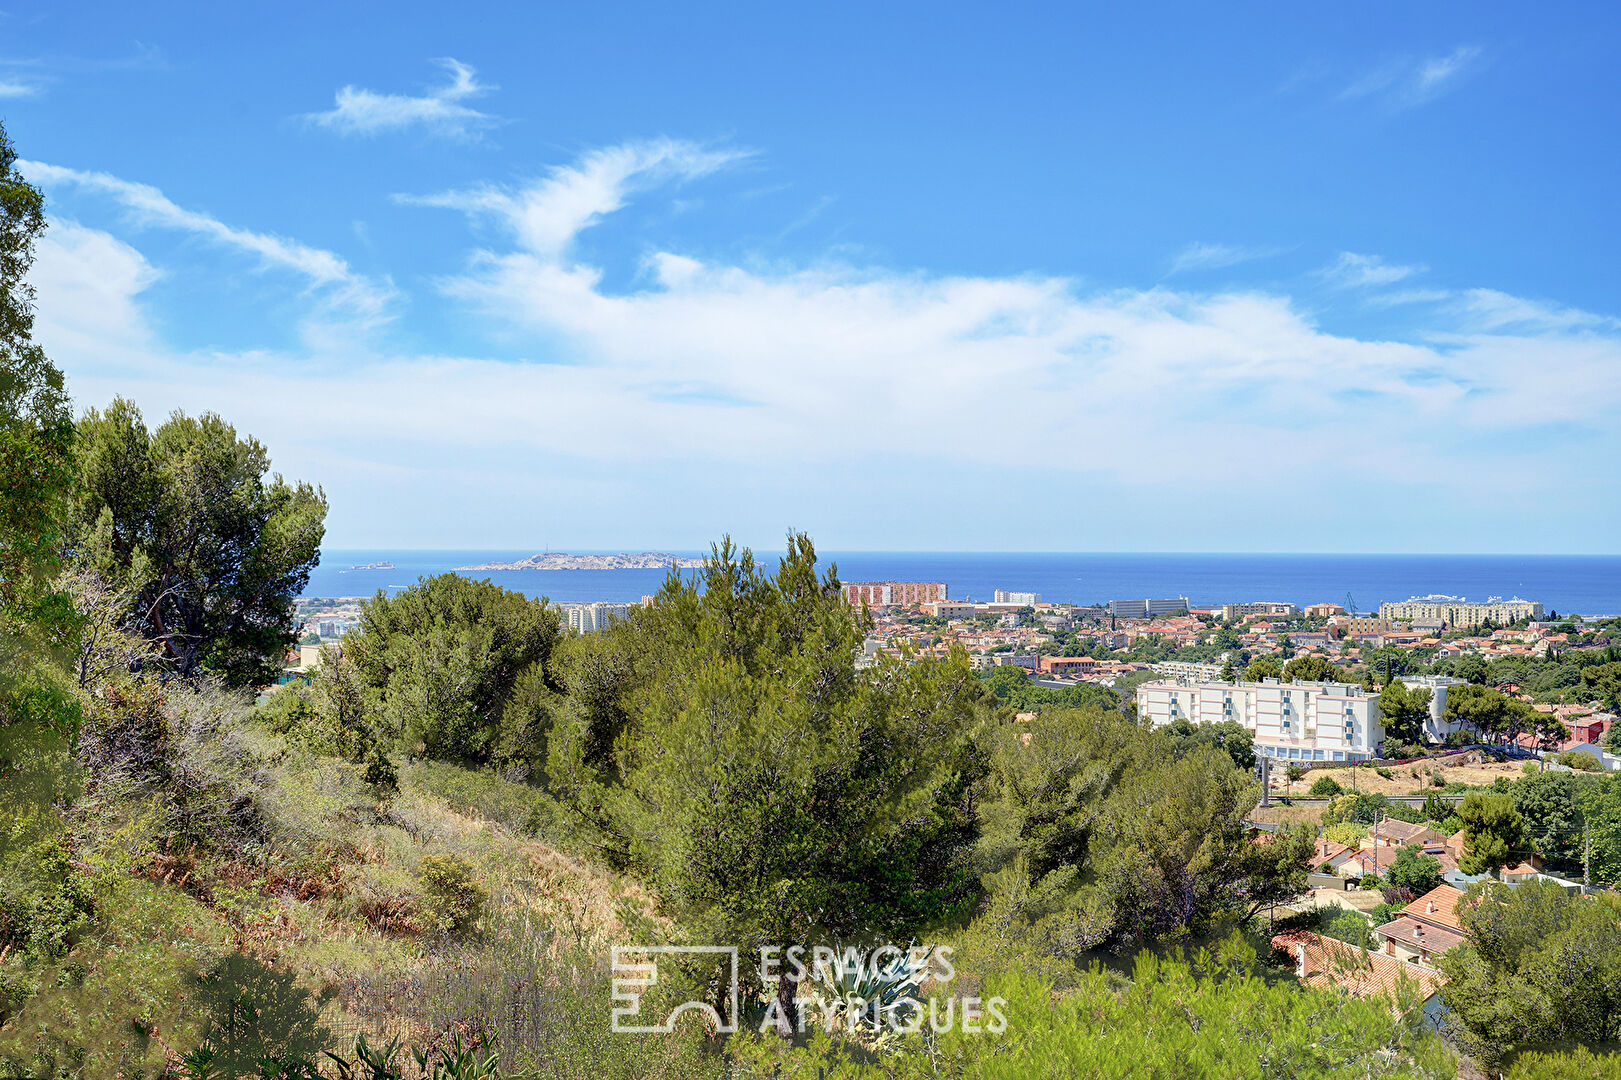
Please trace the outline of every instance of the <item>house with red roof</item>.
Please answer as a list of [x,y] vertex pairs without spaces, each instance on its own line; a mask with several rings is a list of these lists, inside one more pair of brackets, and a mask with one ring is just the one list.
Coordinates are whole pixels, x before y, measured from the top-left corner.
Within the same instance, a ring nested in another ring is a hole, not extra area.
[[1438,973],[1311,932],[1290,930],[1271,939],[1274,948],[1289,955],[1294,960],[1296,977],[1305,985],[1337,988],[1356,998],[1388,997],[1394,1009],[1399,995],[1410,992],[1433,1023],[1442,1011],[1438,994],[1445,981]]
[[1455,910],[1464,893],[1452,886],[1443,884],[1418,898],[1403,908],[1396,918],[1373,931],[1383,954],[1402,962],[1433,967],[1435,959],[1468,939]]

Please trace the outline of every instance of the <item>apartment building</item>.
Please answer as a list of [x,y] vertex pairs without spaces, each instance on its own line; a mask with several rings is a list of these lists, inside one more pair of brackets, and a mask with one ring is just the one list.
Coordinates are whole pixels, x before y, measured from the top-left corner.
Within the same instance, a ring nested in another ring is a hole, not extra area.
[[1296,604],[1283,602],[1253,602],[1225,604],[1220,608],[1220,617],[1225,621],[1234,622],[1257,615],[1278,616],[1292,616],[1298,613],[1299,609]]
[[1124,600],[1112,600],[1108,606],[1109,613],[1115,617],[1134,618],[1151,618],[1177,611],[1187,610],[1190,606],[1190,600],[1186,596],[1162,599]]
[[1168,679],[1204,682],[1220,681],[1222,665],[1184,661],[1164,661],[1150,665],[1152,670],[1158,675]]
[[1380,605],[1379,614],[1381,619],[1391,622],[1439,621],[1449,628],[1475,628],[1487,621],[1504,625],[1524,619],[1541,620],[1544,614],[1544,605],[1540,602],[1515,599],[1505,600],[1494,598],[1483,603],[1472,603],[1463,598],[1438,594],[1394,603],[1388,602]]
[[1021,606],[1034,606],[1042,603],[1042,597],[1040,593],[1013,591],[998,589],[994,591],[994,602],[998,604],[1013,604]]
[[871,608],[895,606],[918,607],[929,602],[947,600],[947,586],[942,583],[883,581],[847,583],[843,586],[846,598],[852,606],[858,607],[864,602]]
[[971,619],[980,613],[980,606],[970,601],[935,600],[924,603],[922,607],[925,613],[937,617],[949,619]]
[[600,632],[612,622],[628,616],[631,604],[596,602],[576,605],[568,609],[568,622],[570,630],[580,634]]
[[1340,683],[1280,683],[1276,681],[1224,683],[1218,680],[1168,679],[1144,683],[1136,691],[1138,715],[1158,727],[1183,718],[1195,723],[1236,721],[1253,733],[1256,753],[1280,760],[1353,762],[1373,759],[1384,737],[1378,709],[1378,695],[1365,693],[1359,685]]

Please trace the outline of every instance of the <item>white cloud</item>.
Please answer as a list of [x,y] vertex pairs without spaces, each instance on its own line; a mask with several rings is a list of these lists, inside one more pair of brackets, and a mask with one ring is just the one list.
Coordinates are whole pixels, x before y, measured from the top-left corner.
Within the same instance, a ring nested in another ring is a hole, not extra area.
[[0,99],[26,97],[36,95],[39,91],[39,87],[35,84],[23,82],[12,78],[0,79]]
[[1419,65],[1412,89],[1420,99],[1425,99],[1443,91],[1472,67],[1481,54],[1479,47],[1463,46],[1444,56],[1427,58]]
[[[945,276],[840,262],[717,261],[666,249],[647,254],[637,288],[579,256],[573,239],[638,196],[723,168],[738,155],[669,140],[602,149],[519,189],[490,188],[414,200],[495,221],[503,236],[442,286],[533,353],[532,362],[393,352],[381,331],[342,365],[314,351],[229,355],[169,348],[144,315],[156,269],[128,243],[80,226],[57,227],[39,262],[41,337],[86,405],[129,392],[156,416],[175,407],[216,409],[272,446],[278,469],[325,483],[334,503],[333,543],[534,544],[557,521],[552,538],[601,546],[681,535],[696,543],[725,529],[769,539],[785,524],[823,530],[835,519],[867,543],[1170,549],[1379,546],[1365,521],[1377,499],[1423,498],[1440,510],[1424,537],[1445,546],[1447,521],[1500,520],[1505,499],[1556,511],[1542,462],[1516,434],[1539,425],[1584,431],[1588,453],[1569,460],[1573,510],[1615,489],[1604,463],[1618,450],[1609,419],[1621,405],[1621,329],[1614,320],[1477,289],[1449,306],[1406,309],[1424,320],[1404,342],[1328,333],[1287,295],[1256,291],[1084,290],[1070,279],[1038,276]],[[1345,277],[1388,286],[1417,271],[1346,252]],[[1334,494],[1304,516],[1276,515],[1270,491],[1320,489],[1327,476]],[[963,492],[994,488],[1015,519],[962,512]],[[1492,542],[1534,548],[1542,541],[1505,521]],[[1413,550],[1406,533],[1384,541],[1386,549]]]
[[449,82],[420,96],[382,93],[347,85],[336,92],[334,109],[306,115],[307,120],[341,134],[367,136],[419,127],[431,134],[455,138],[473,138],[499,121],[495,118],[464,103],[487,93],[495,87],[478,83],[473,67],[450,58],[435,61],[448,72]]
[[620,209],[631,191],[664,181],[691,179],[707,175],[748,155],[741,151],[712,149],[684,141],[663,139],[627,144],[591,152],[574,165],[555,168],[544,178],[513,192],[489,186],[476,189],[425,196],[396,196],[401,203],[456,209],[474,216],[490,216],[509,227],[522,249],[552,260],[560,259],[576,235],[610,213]]
[[36,312],[36,334],[56,352],[75,358],[81,371],[89,365],[117,368],[157,346],[139,302],[140,295],[161,275],[138,250],[102,231],[88,228],[71,221],[53,220],[38,244],[37,258],[29,277],[39,295],[48,299]]
[[154,186],[122,180],[107,173],[84,171],[33,161],[18,161],[18,167],[30,180],[47,186],[71,184],[107,196],[122,206],[138,226],[174,229],[200,236],[221,246],[254,256],[262,267],[287,270],[301,276],[322,301],[327,316],[368,325],[382,320],[395,293],[391,282],[372,279],[356,272],[336,253],[279,237],[232,227],[207,214],[179,207]]
[[[1010,464],[1028,460],[1031,446],[1066,446],[1079,416],[1153,417],[1153,452],[1077,458],[1071,468],[1134,483],[1174,483],[1255,464],[1253,439],[1232,439],[1228,426],[1239,415],[1252,437],[1267,441],[1269,469],[1309,468],[1333,433],[1372,444],[1368,468],[1410,469],[1419,417],[1448,418],[1461,432],[1505,401],[1545,400],[1536,377],[1522,365],[1477,363],[1483,343],[1445,351],[1422,344],[1363,340],[1324,333],[1285,296],[1242,292],[1205,296],[1164,290],[1082,293],[1066,278],[940,277],[839,264],[766,269],[707,262],[679,252],[656,252],[647,258],[650,285],[630,293],[603,290],[604,268],[577,263],[570,254],[573,237],[662,175],[708,170],[670,170],[670,160],[695,160],[690,145],[604,150],[516,194],[491,190],[416,201],[498,218],[514,239],[511,249],[475,251],[465,272],[443,283],[447,293],[541,343],[570,365],[526,370],[521,379],[546,389],[539,399],[585,413],[607,407],[626,420],[621,435],[582,452],[630,460],[679,452],[741,463],[784,454],[795,460],[865,458],[876,452],[865,438],[829,439],[828,424],[845,417],[935,417],[948,424],[984,423],[1001,414],[1018,416],[1018,439],[963,442],[965,459]],[[1323,275],[1344,286],[1387,286],[1421,270],[1345,252]],[[882,453],[951,458],[957,451],[930,440],[902,440]],[[1371,395],[1391,399],[1382,423],[1348,403]],[[1606,391],[1583,403],[1618,400],[1615,376],[1605,375]],[[1467,456],[1434,465],[1464,475]]]
[[1464,292],[1458,306],[1469,324],[1486,331],[1495,331],[1510,328],[1520,331],[1556,331],[1601,330],[1614,331],[1621,328],[1621,321],[1573,308],[1516,297],[1496,290],[1477,288]]
[[1365,73],[1343,89],[1339,97],[1344,100],[1375,98],[1394,108],[1407,108],[1427,102],[1450,90],[1466,76],[1479,67],[1483,53],[1478,46],[1460,46],[1445,54],[1420,58],[1407,57],[1390,61]]
[[1343,288],[1362,288],[1389,285],[1424,272],[1427,268],[1421,265],[1400,265],[1387,263],[1380,256],[1345,252],[1341,252],[1335,261],[1316,272],[1319,276],[1332,285]]
[[1169,272],[1175,274],[1191,271],[1225,268],[1247,262],[1270,257],[1279,253],[1279,248],[1197,242],[1188,245],[1172,257]]

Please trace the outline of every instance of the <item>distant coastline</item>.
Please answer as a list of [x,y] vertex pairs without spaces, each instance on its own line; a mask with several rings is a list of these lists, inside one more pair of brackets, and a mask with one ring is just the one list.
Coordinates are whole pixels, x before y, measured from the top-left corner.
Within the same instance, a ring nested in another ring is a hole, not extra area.
[[703,564],[703,559],[658,552],[579,555],[563,553],[541,553],[513,562],[497,562],[455,567],[456,572],[547,570],[656,570],[700,568]]

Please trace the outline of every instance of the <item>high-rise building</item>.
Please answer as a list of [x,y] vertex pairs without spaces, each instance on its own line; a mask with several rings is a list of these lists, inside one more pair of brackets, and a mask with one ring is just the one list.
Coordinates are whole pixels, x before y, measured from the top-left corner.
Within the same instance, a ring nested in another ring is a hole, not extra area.
[[1023,606],[1034,606],[1042,603],[1041,593],[1014,591],[998,589],[994,591],[994,602],[1000,604],[1017,604]]
[[931,601],[942,601],[947,599],[947,586],[943,583],[882,581],[845,583],[843,587],[847,600],[854,606],[858,607],[864,602],[871,608],[895,606],[918,607]]
[[1450,628],[1475,628],[1488,621],[1504,625],[1522,620],[1540,620],[1544,614],[1544,605],[1540,602],[1527,601],[1515,598],[1506,601],[1494,597],[1485,602],[1469,602],[1464,598],[1436,594],[1424,597],[1415,597],[1403,602],[1388,602],[1380,604],[1379,617],[1387,622],[1440,621]]
[[600,632],[612,622],[628,616],[630,605],[622,603],[595,602],[586,604],[579,604],[568,609],[568,623],[571,630],[580,634]]

